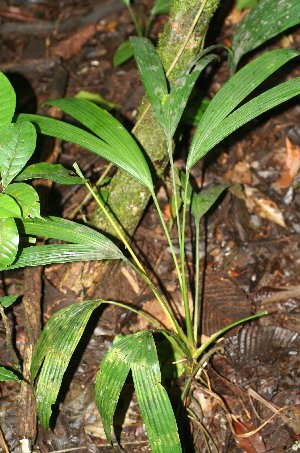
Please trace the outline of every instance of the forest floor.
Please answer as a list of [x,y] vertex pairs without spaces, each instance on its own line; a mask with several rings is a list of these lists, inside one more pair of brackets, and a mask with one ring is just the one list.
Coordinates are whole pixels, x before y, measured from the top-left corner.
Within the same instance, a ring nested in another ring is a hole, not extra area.
[[[210,158],[195,166],[193,176],[198,184],[210,185],[229,182],[242,185],[242,191],[229,191],[202,224],[201,254],[204,272],[202,333],[207,336],[233,321],[259,311],[268,310],[269,315],[226,336],[223,349],[206,368],[212,389],[225,403],[226,410],[236,417],[235,428],[238,433],[247,433],[268,422],[251,436],[236,440],[229,429],[224,409],[217,397],[207,394],[199,382],[194,383],[191,407],[199,420],[190,421],[194,440],[186,439],[186,452],[208,452],[200,422],[213,438],[219,452],[228,453],[284,452],[297,447],[300,431],[300,243],[299,239],[300,227],[300,107],[297,99],[267,115],[263,115],[219,146]],[[144,91],[133,59],[115,69],[113,65],[113,56],[120,42],[135,33],[129,14],[122,3],[116,0],[95,2],[74,0],[0,1],[0,70],[9,77],[17,92],[18,112],[59,114],[40,105],[47,99],[75,95],[82,90],[101,95],[105,100],[114,104],[113,114],[129,128],[133,126]],[[111,345],[116,333],[131,333],[148,326],[134,315],[130,315],[123,309],[110,306],[101,311],[90,327],[90,335],[77,353],[58,403],[55,421],[48,433],[39,425],[34,451],[49,452],[74,451],[103,452],[110,451],[94,400],[94,383],[100,360]],[[109,267],[101,281],[96,280],[101,263],[75,263],[47,266],[43,271],[42,309],[44,323],[56,311],[78,301],[100,298],[132,303],[159,319],[164,319],[148,289],[125,265],[122,269]],[[134,247],[170,296],[175,305],[180,305],[180,294],[170,252],[155,210],[150,203],[134,237]],[[86,187],[53,185],[41,188],[43,214],[59,215],[82,222],[88,222],[95,207],[92,201],[85,201]],[[130,382],[122,394],[119,415],[115,422],[115,433],[123,452],[151,452]],[[70,168],[76,161],[86,177],[95,183],[108,165],[103,159],[74,145],[41,139],[38,148],[39,160],[59,162]],[[0,385],[0,451],[21,452],[17,433],[19,384],[8,382]],[[229,45],[232,33],[243,15],[231,6],[225,16],[216,19],[208,40]],[[21,358],[25,340],[23,308],[20,301],[8,314]],[[24,295],[24,271],[9,271],[1,276],[1,293]],[[225,58],[214,75],[207,73],[205,82],[206,96],[212,97],[229,77]],[[295,30],[270,43],[274,47],[300,47],[300,34]],[[183,169],[185,152],[193,130],[186,125],[181,146],[175,153],[176,166]],[[11,358],[6,348],[4,325],[0,321],[0,366],[10,366]],[[169,215],[169,185],[166,173],[166,184],[159,189],[159,199],[167,220]],[[167,18],[159,16],[152,25],[151,38],[157,39]],[[141,17],[147,16],[151,7],[151,0],[136,1]],[[299,75],[299,68],[291,63],[278,77]],[[187,241],[187,260],[192,264],[191,229]],[[167,383],[172,394],[183,383],[179,381]],[[201,402],[202,413],[195,401]]]

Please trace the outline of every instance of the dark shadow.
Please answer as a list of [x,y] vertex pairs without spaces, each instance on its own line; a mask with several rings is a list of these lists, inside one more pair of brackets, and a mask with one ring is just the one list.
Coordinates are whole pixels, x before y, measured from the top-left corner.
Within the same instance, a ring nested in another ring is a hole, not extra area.
[[18,73],[10,72],[6,72],[6,76],[12,85],[15,91],[16,95],[16,109],[15,114],[24,113],[32,113],[30,114],[36,113],[37,107],[37,99],[34,91],[31,85],[27,79],[22,74]]

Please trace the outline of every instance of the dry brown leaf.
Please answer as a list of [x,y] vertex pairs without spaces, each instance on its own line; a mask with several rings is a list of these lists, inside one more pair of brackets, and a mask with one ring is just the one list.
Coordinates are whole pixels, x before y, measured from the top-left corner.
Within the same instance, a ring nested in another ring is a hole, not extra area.
[[275,182],[281,188],[287,188],[291,186],[293,182],[294,177],[298,174],[300,167],[300,146],[294,145],[288,137],[286,139],[286,155],[285,168],[282,172],[280,179]]
[[250,213],[254,213],[259,216],[263,218],[267,219],[285,228],[286,227],[284,219],[282,214],[277,204],[256,188],[245,186],[244,188],[246,196],[246,206]]
[[225,173],[225,178],[229,180],[234,183],[245,184],[251,184],[252,180],[252,178],[250,166],[248,162],[241,161],[236,164],[232,170],[227,171],[226,175]]
[[265,452],[266,448],[263,441],[262,437],[258,432],[248,436],[245,436],[248,433],[255,429],[251,421],[242,421],[237,419],[233,420],[233,424],[235,431],[238,435],[245,435],[243,437],[236,436],[235,438],[237,445],[247,453],[261,453]]
[[73,56],[79,53],[86,42],[95,34],[96,30],[96,24],[89,24],[79,29],[77,32],[76,32],[67,38],[61,41],[55,46],[51,47],[51,54],[58,56],[66,60],[70,59]]

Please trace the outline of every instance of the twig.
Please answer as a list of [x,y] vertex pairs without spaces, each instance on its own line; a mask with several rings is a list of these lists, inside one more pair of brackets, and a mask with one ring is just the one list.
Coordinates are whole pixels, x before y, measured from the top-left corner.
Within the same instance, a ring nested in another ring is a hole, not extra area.
[[0,438],[1,444],[5,452],[6,453],[10,453],[2,431],[1,426],[0,428]]

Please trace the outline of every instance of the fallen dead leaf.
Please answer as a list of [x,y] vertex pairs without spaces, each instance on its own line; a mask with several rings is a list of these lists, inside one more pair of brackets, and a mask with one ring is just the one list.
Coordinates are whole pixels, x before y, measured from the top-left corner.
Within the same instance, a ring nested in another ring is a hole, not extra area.
[[77,32],[76,32],[67,38],[62,40],[55,46],[51,47],[51,54],[63,58],[64,60],[68,60],[73,56],[81,52],[83,45],[95,34],[96,30],[96,24],[89,24],[79,29]]
[[263,218],[267,219],[285,228],[286,226],[283,216],[277,204],[256,188],[250,187],[245,185],[244,189],[246,196],[246,201],[245,199],[246,206],[250,213],[254,213],[259,216]]
[[[263,441],[262,436],[258,433],[253,433],[252,435],[246,436],[245,435],[255,429],[251,421],[244,421],[236,419],[237,420],[233,420],[233,425],[237,434],[235,438],[237,444],[244,452],[249,453],[261,453],[265,452],[266,448]],[[243,435],[245,437],[239,437],[239,435]]]
[[294,145],[288,137],[286,139],[286,158],[284,168],[282,172],[281,177],[276,182],[277,186],[283,189],[287,188],[291,186],[295,177],[298,173],[300,168],[300,146]]
[[241,161],[236,164],[232,170],[227,171],[226,175],[225,173],[225,178],[229,180],[234,183],[241,184],[248,184],[248,185],[252,183],[252,177],[249,164],[250,163]]

